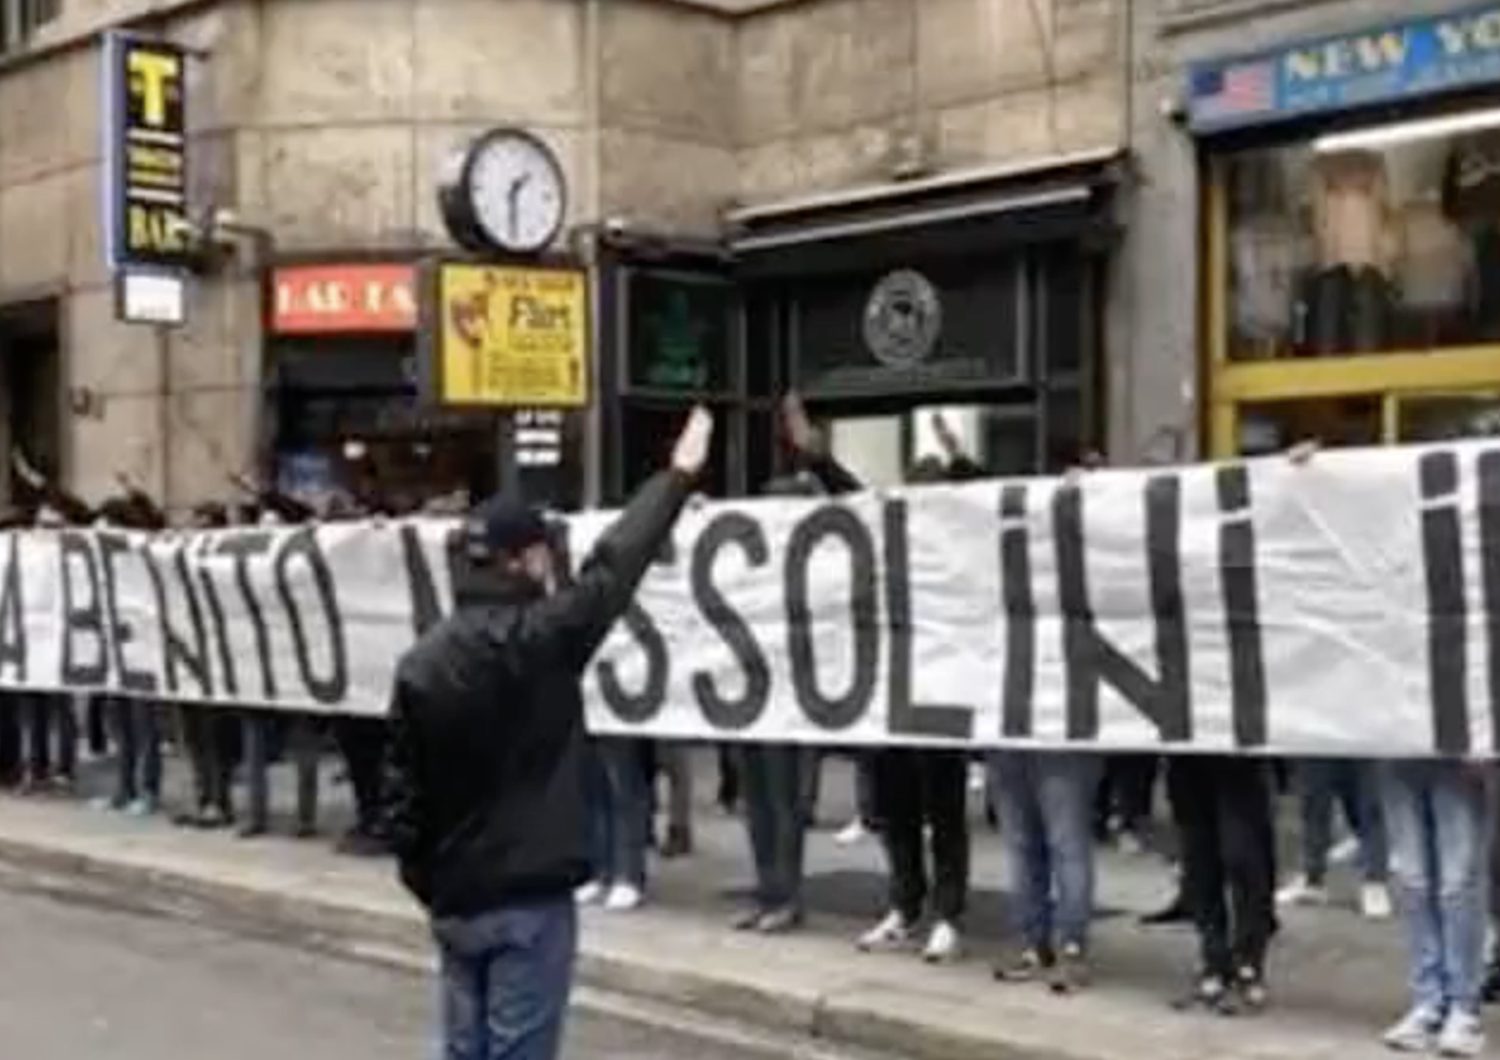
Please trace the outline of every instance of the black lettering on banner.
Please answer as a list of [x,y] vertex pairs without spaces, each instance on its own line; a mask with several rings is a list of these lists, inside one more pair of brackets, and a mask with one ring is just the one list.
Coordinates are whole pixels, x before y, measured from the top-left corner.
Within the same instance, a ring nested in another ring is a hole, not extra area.
[[769,560],[769,548],[761,525],[745,513],[730,511],[714,517],[696,539],[691,560],[690,588],[698,609],[730,649],[745,677],[745,692],[737,699],[728,699],[719,692],[710,673],[699,671],[692,676],[693,693],[705,718],[717,729],[738,732],[752,727],[763,714],[769,700],[771,677],[768,661],[745,620],[713,582],[715,559],[731,544],[741,549],[750,568],[762,568]]
[[[406,571],[412,610],[413,632],[419,639],[441,620],[444,614],[431,568],[423,548],[420,535],[416,527],[405,524],[399,531],[404,567]],[[457,563],[460,558],[460,534],[456,530],[445,534],[443,544],[451,585],[460,572]]]
[[8,533],[4,577],[0,585],[0,674],[9,668],[15,682],[23,684],[27,681],[28,646],[19,551],[19,534]]
[[1486,616],[1487,646],[1487,674],[1492,723],[1492,741],[1491,752],[1500,751],[1500,450],[1491,449],[1480,454],[1477,463],[1478,518],[1480,541],[1479,555],[1481,564]]
[[1154,475],[1145,482],[1147,571],[1159,677],[1153,679],[1100,634],[1089,599],[1083,532],[1082,492],[1078,484],[1068,483],[1057,489],[1053,501],[1054,538],[1057,556],[1060,606],[1064,622],[1064,651],[1067,674],[1067,731],[1069,740],[1095,740],[1099,730],[1099,693],[1105,683],[1154,723],[1164,743],[1191,741],[1187,625],[1181,586],[1180,536],[1181,524],[1180,482],[1176,475]]
[[275,676],[270,633],[262,606],[256,596],[249,572],[249,558],[264,555],[270,551],[274,538],[272,532],[260,530],[249,530],[226,535],[217,545],[215,552],[233,557],[237,584],[251,621],[262,681],[262,691],[266,699],[274,702],[279,696]]
[[[852,510],[836,503],[818,507],[796,524],[789,537],[785,560],[784,587],[791,680],[800,707],[806,718],[823,730],[837,732],[850,728],[870,709],[880,662],[880,632],[875,546],[867,529]],[[819,686],[813,632],[809,569],[814,551],[827,539],[837,539],[848,553],[852,594],[851,620],[854,643],[854,671],[849,689],[839,697],[826,696]]]
[[[608,708],[621,720],[633,724],[645,724],[658,717],[665,704],[670,676],[670,658],[665,640],[650,614],[633,600],[620,619],[645,656],[646,680],[639,693],[632,693],[624,687],[614,662],[607,658],[597,662],[596,675],[601,695]],[[570,532],[561,541],[553,542],[558,571],[571,571],[572,541]],[[675,543],[667,541],[652,566],[669,567],[676,562]]]
[[1421,529],[1429,619],[1428,650],[1431,709],[1436,752],[1446,755],[1462,755],[1470,751],[1469,708],[1466,685],[1467,665],[1467,610],[1460,516],[1458,463],[1454,452],[1443,450],[1423,454],[1419,459],[1418,474],[1422,506]]
[[913,640],[908,517],[908,503],[903,500],[890,500],[882,505],[884,546],[886,619],[889,630],[888,710],[887,729],[893,735],[970,739],[973,733],[973,708],[960,705],[919,704],[913,701]]
[[[141,554],[151,580],[157,607],[162,650],[162,675],[168,692],[173,695],[182,694],[184,676],[196,683],[197,693],[189,698],[213,699],[213,678],[208,656],[208,637],[203,608],[189,571],[185,543],[178,542],[168,548],[166,562],[169,572],[164,572],[162,561],[149,546],[142,549]],[[186,602],[190,631],[185,636],[174,623],[167,588],[168,574],[174,579]]]
[[119,593],[119,562],[121,558],[130,556],[134,551],[128,538],[118,533],[102,530],[95,533],[99,552],[109,644],[121,688],[129,692],[148,694],[156,692],[158,688],[157,678],[151,671],[133,668],[127,660],[127,648],[136,636],[135,628],[121,615]]
[[1267,683],[1258,606],[1259,593],[1249,471],[1244,465],[1227,465],[1215,471],[1216,502],[1222,516],[1219,531],[1219,557],[1221,590],[1229,649],[1231,705],[1236,747],[1257,748],[1267,744]]
[[1023,484],[1003,486],[1000,493],[1000,565],[1003,610],[1005,614],[1004,674],[1002,686],[1002,734],[1007,737],[1026,738],[1033,735],[1036,627],[1036,612],[1032,587],[1032,571],[1029,552],[1030,540],[1027,527],[1028,491]]
[[[295,657],[304,685],[315,701],[325,705],[340,704],[349,692],[349,660],[343,618],[339,608],[333,576],[313,528],[303,528],[284,539],[275,557],[274,566],[277,589],[289,623]],[[322,615],[329,655],[330,673],[325,676],[315,673],[307,628],[292,591],[293,567],[294,561],[305,565],[313,583]]]
[[235,655],[229,637],[225,609],[217,587],[209,569],[205,566],[198,565],[203,558],[213,555],[213,543],[211,538],[204,536],[189,551],[202,588],[202,597],[206,604],[223,676],[224,693],[231,699],[239,694],[239,683]]
[[[90,537],[84,533],[60,530],[57,535],[63,610],[62,650],[60,681],[67,687],[98,687],[105,685],[108,675],[108,660],[99,573]],[[92,650],[82,651],[80,642],[92,641]]]

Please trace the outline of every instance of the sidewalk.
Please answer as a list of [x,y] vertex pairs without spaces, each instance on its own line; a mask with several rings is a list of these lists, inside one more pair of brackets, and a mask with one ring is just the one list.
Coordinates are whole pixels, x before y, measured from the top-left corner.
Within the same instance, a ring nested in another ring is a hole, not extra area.
[[[883,910],[880,850],[873,841],[844,849],[824,830],[812,836],[808,858],[810,927],[804,935],[772,939],[736,934],[726,927],[748,875],[742,826],[711,806],[699,806],[693,857],[654,865],[649,906],[631,915],[586,912],[580,979],[585,986],[899,1056],[1049,1060],[1137,1057],[1153,1060],[1347,1060],[1384,1055],[1377,1034],[1404,1007],[1403,962],[1396,926],[1364,923],[1350,909],[1291,910],[1273,953],[1271,976],[1275,1007],[1268,1018],[1229,1020],[1172,1011],[1166,1001],[1183,988],[1194,957],[1190,931],[1139,929],[1134,916],[1159,904],[1170,890],[1170,874],[1159,858],[1101,852],[1096,985],[1080,997],[1056,998],[1037,986],[998,986],[988,976],[988,959],[1000,939],[999,843],[976,816],[971,957],[952,968],[928,968],[913,955],[863,955],[850,941]],[[161,820],[137,821],[91,810],[71,800],[0,798],[0,868],[22,883],[64,877],[68,886],[101,887],[155,908],[196,913],[246,931],[269,932],[369,958],[411,963],[428,959],[423,925],[385,862],[337,857],[327,841],[255,840],[177,830]],[[847,766],[829,763],[820,814],[829,822],[842,822],[851,802]],[[326,784],[329,833],[347,813],[347,793]],[[698,769],[700,795],[711,787],[712,764],[705,756]],[[168,791],[181,790],[174,765]]]

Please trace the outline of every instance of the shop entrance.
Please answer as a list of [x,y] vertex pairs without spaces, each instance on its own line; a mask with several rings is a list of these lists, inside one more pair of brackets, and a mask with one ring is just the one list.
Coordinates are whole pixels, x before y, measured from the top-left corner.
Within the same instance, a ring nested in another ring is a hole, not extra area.
[[0,308],[0,441],[5,444],[0,466],[0,495],[15,497],[9,453],[20,452],[43,474],[54,479],[61,475],[63,458],[61,371],[56,301],[50,300]]

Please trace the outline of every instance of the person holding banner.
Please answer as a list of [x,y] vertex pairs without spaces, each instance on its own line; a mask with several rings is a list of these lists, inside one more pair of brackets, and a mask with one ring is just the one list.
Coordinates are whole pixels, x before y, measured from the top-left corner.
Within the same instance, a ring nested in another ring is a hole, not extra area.
[[391,735],[388,759],[389,829],[402,881],[429,915],[440,958],[444,1047],[447,1060],[550,1060],[558,1055],[576,956],[578,911],[573,892],[591,878],[587,738],[581,682],[584,671],[667,540],[709,455],[714,418],[701,406],[692,412],[674,448],[669,469],[651,478],[597,543],[572,582],[558,565],[555,529],[543,514],[510,494],[493,497],[472,513],[463,532],[466,566],[455,579],[455,611],[422,637],[397,665],[390,711]]

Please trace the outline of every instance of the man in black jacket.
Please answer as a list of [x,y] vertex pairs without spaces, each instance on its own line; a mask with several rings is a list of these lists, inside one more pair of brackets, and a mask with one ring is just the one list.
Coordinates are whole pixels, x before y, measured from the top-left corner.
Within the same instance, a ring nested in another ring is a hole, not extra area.
[[442,965],[446,1060],[552,1060],[558,1053],[576,953],[577,919],[574,890],[591,878],[582,673],[668,538],[708,454],[713,418],[702,408],[694,410],[673,451],[670,469],[648,480],[584,563],[576,580],[559,589],[550,528],[541,514],[514,497],[496,497],[476,510],[464,532],[469,568],[457,582],[455,612],[421,639],[398,665],[392,704],[389,782],[391,836],[403,881],[430,914]]

